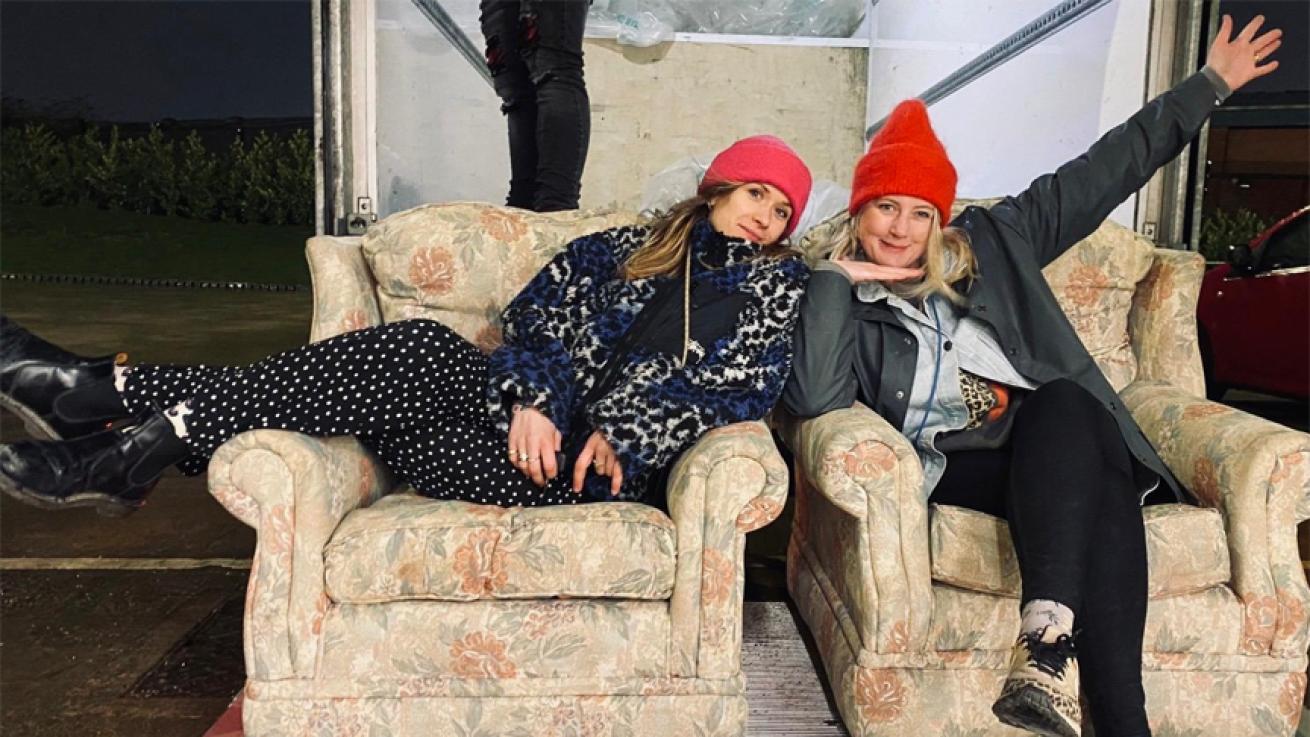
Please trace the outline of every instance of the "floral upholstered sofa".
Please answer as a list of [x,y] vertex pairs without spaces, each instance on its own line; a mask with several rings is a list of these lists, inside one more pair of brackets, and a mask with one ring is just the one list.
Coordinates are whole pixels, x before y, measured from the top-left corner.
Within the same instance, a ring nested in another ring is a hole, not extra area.
[[[226,508],[259,532],[244,619],[246,734],[347,736],[422,735],[658,736],[742,734],[747,717],[740,663],[744,534],[776,518],[786,494],[787,470],[762,422],[732,425],[709,433],[679,459],[667,485],[668,514],[636,503],[525,509],[434,501],[397,487],[376,460],[351,438],[321,439],[268,429],[241,434],[217,450],[210,469],[211,492]],[[383,322],[423,316],[442,321],[487,351],[499,344],[498,315],[503,305],[568,239],[633,220],[622,214],[539,214],[477,204],[424,206],[386,218],[361,238],[316,237],[307,243],[314,288],[313,340]]]
[[[1162,505],[1145,509],[1149,565],[1149,601],[1144,646],[1144,675],[1148,710],[1156,737],[1271,737],[1295,732],[1306,682],[1309,592],[1298,555],[1295,525],[1310,516],[1310,436],[1205,400],[1194,313],[1204,262],[1194,253],[1159,249],[1122,226],[1108,223],[1047,268],[1044,274],[1083,341],[1170,468],[1202,500],[1202,506]],[[797,504],[788,557],[788,586],[803,617],[811,628],[845,722],[855,737],[1019,735],[994,719],[989,707],[999,693],[1018,626],[1019,571],[1005,521],[974,511],[923,502],[919,459],[903,436],[870,410],[858,405],[803,422],[786,422],[783,435],[797,456]],[[806,236],[813,256],[838,222],[831,222]]]

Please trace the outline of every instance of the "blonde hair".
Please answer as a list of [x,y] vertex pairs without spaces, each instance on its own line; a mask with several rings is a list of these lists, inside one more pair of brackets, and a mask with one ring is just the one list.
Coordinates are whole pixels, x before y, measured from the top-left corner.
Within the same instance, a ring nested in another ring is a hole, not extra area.
[[[934,208],[922,264],[924,275],[919,282],[896,283],[895,293],[907,298],[918,299],[937,293],[958,305],[964,302],[964,297],[951,286],[962,280],[977,278],[977,263],[967,233],[961,229],[952,226],[942,227],[939,212]],[[866,257],[859,241],[858,222],[864,211],[863,207],[837,234],[828,258],[833,260],[854,258],[865,261]]]
[[[656,276],[677,274],[682,267],[692,230],[699,221],[708,219],[711,209],[710,202],[716,198],[730,194],[744,184],[739,182],[722,182],[711,185],[692,197],[675,204],[666,211],[656,213],[648,222],[649,232],[645,243],[629,257],[622,269],[623,278],[629,281]],[[795,250],[780,241],[760,248],[758,258],[780,258],[800,255]],[[800,217],[797,212],[792,217]]]

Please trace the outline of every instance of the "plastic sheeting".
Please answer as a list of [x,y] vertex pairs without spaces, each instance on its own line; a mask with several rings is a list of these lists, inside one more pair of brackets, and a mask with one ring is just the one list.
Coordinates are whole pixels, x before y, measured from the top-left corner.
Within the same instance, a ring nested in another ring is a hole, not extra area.
[[648,46],[670,40],[675,32],[780,36],[849,37],[855,33],[864,17],[867,0],[718,0],[714,2],[699,0],[597,0],[593,5],[588,22],[588,33],[616,38],[621,43],[637,46]]
[[[668,209],[675,204],[694,195],[698,185],[713,158],[713,154],[683,158],[650,177],[644,189],[640,209],[643,214],[651,214]],[[790,238],[794,242],[810,229],[847,207],[851,191],[829,180],[815,180],[805,210],[801,214],[796,227]]]

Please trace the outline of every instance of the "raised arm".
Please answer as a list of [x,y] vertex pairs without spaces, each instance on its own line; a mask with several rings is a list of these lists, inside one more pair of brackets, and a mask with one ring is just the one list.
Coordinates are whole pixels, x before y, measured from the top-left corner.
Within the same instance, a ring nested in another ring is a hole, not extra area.
[[1203,69],[1146,105],[1121,125],[1109,131],[1084,154],[1036,180],[1022,193],[1004,199],[990,210],[998,220],[1023,233],[1036,250],[1039,262],[1045,266],[1094,230],[1119,203],[1141,188],[1159,168],[1173,159],[1195,137],[1214,107],[1242,85],[1277,68],[1277,62],[1265,61],[1281,43],[1281,30],[1257,35],[1264,18],[1258,16],[1233,38],[1231,17],[1225,16]]

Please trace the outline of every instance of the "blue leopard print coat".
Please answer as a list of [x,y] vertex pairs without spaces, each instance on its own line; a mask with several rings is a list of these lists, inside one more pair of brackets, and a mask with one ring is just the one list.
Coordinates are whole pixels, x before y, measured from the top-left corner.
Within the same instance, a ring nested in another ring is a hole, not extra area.
[[[723,236],[701,220],[691,231],[693,287],[709,280],[718,292],[746,295],[734,329],[706,350],[689,353],[686,367],[678,367],[676,358],[639,345],[631,351],[618,374],[622,378],[608,393],[581,407],[619,341],[654,294],[656,280],[679,277],[656,277],[626,281],[619,275],[620,266],[646,241],[645,226],[620,227],[574,239],[528,283],[502,313],[504,344],[489,357],[488,410],[502,432],[508,433],[510,405],[516,401],[533,405],[545,413],[564,437],[564,460],[571,465],[593,430],[600,430],[614,449],[623,469],[623,486],[617,499],[644,500],[649,480],[709,430],[732,423],[763,418],[778,399],[790,371],[794,325],[809,273],[801,258],[757,259],[757,245]],[[584,493],[594,499],[610,499],[609,479],[588,472]],[[561,476],[571,476],[572,466],[561,468]]]

